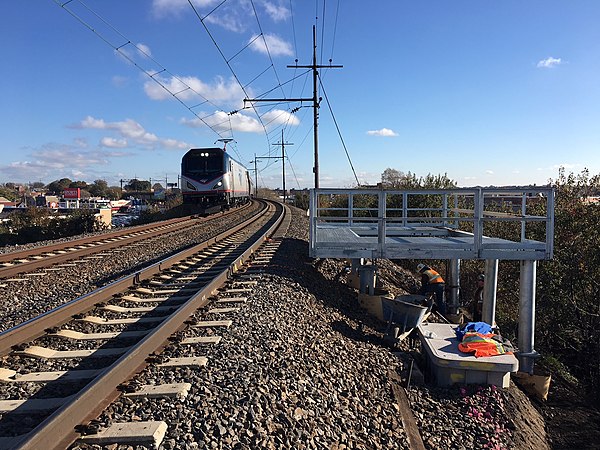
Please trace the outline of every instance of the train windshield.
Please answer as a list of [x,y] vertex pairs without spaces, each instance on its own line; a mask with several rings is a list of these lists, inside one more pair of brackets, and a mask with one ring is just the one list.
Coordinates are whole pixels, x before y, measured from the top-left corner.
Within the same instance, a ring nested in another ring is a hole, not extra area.
[[224,172],[223,151],[220,149],[199,149],[197,150],[191,151],[186,154],[183,161],[183,174],[197,178],[211,176],[216,176]]

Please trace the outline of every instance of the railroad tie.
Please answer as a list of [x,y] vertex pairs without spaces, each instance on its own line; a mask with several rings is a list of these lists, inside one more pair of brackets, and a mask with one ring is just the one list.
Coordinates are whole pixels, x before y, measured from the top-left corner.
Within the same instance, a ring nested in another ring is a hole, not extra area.
[[229,288],[225,290],[220,293],[224,295],[227,294],[239,294],[248,293],[252,292],[252,289],[248,288]]
[[123,324],[144,323],[154,323],[163,321],[168,316],[148,317],[134,318],[112,319],[106,319],[101,317],[95,316],[87,316],[81,319],[76,319],[76,320],[85,322],[92,323],[99,325],[119,325]]
[[217,304],[230,303],[244,303],[247,301],[247,297],[223,297],[225,298],[221,298],[216,301]]
[[79,370],[43,372],[34,372],[23,374],[18,373],[14,370],[10,369],[0,368],[0,381],[10,383],[43,382],[47,382],[59,380],[64,381],[71,381],[95,378],[103,369]]
[[209,309],[208,312],[210,314],[225,314],[239,311],[239,308],[233,307],[224,307],[222,308],[217,308]]
[[91,333],[84,333],[67,329],[57,331],[48,335],[49,336],[53,336],[66,338],[76,340],[101,340],[118,338],[123,339],[141,337],[147,335],[150,330],[131,331],[119,332]]
[[245,286],[254,286],[258,284],[258,281],[254,280],[238,281],[234,280],[232,283],[233,286],[240,286],[238,285]]
[[26,414],[37,413],[46,411],[50,411],[59,407],[68,402],[73,396],[68,397],[39,399],[17,400],[0,400],[0,413]]
[[164,421],[150,421],[146,422],[114,423],[106,429],[94,434],[83,436],[79,438],[79,442],[101,445],[122,444],[129,444],[152,445],[155,449],[159,448],[166,434],[168,427]]
[[134,290],[137,292],[142,294],[151,295],[165,295],[179,293],[193,292],[197,292],[197,289],[192,288],[174,289],[168,289],[154,290],[146,288],[141,287]]
[[205,366],[209,360],[205,357],[201,356],[199,357],[190,357],[170,358],[165,362],[158,365],[161,367],[198,367]]
[[141,386],[139,390],[129,393],[124,393],[122,396],[132,398],[175,398],[182,399],[186,398],[191,387],[191,383],[172,383],[174,384],[146,385]]
[[129,308],[123,307],[116,305],[106,305],[99,308],[106,311],[121,313],[137,313],[160,312],[164,312],[171,311],[179,307],[174,305],[168,306],[145,307]]
[[185,338],[179,343],[185,345],[202,344],[219,344],[222,338],[221,336],[201,336],[197,337]]
[[16,355],[27,356],[42,359],[61,359],[78,358],[95,357],[118,356],[128,351],[130,347],[120,348],[95,349],[89,350],[79,350],[61,351],[39,346],[30,346],[24,350],[15,352]]
[[136,303],[152,303],[169,301],[178,302],[187,301],[190,297],[189,295],[181,296],[158,297],[144,298],[133,295],[125,295],[122,297],[120,299]]
[[200,321],[190,326],[193,328],[203,328],[218,327],[222,327],[229,328],[232,324],[232,320],[218,320],[214,321]]

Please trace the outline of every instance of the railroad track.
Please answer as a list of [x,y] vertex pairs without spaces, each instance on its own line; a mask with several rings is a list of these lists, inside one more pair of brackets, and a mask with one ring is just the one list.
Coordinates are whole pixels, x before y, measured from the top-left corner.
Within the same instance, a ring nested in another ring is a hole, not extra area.
[[[218,341],[217,330],[228,325],[224,320],[203,321],[193,317],[197,310],[217,316],[234,312],[237,304],[243,302],[245,294],[256,281],[248,269],[241,276],[242,265],[252,257],[254,266],[266,263],[277,243],[265,241],[284,220],[284,209],[282,205],[270,203],[258,219],[249,220],[207,242],[181,252],[75,300],[42,316],[0,334],[0,353],[3,357],[0,379],[4,398],[11,398],[0,402],[0,448],[64,448],[83,434],[96,431],[91,421],[113,400],[122,395],[129,397],[185,396],[186,385],[139,386],[124,383],[148,364],[159,364],[176,369],[183,367],[194,368],[207,363],[202,357],[180,358],[166,358],[158,355],[168,345],[200,345]],[[104,443],[146,442],[156,446],[165,430],[165,423],[139,421],[133,424],[114,424],[111,428],[84,440],[105,439]],[[230,285],[208,311],[212,297],[229,279]],[[167,341],[173,335],[177,344]],[[262,253],[255,253],[263,245]]]
[[[159,236],[164,236],[168,233],[175,233],[187,228],[210,222],[215,216],[201,217],[189,217],[172,219],[155,223],[126,228],[98,236],[92,236],[36,248],[0,254],[0,278],[7,278],[26,273],[97,254]],[[222,217],[237,213],[251,207],[251,202],[239,208],[230,210],[215,217]]]

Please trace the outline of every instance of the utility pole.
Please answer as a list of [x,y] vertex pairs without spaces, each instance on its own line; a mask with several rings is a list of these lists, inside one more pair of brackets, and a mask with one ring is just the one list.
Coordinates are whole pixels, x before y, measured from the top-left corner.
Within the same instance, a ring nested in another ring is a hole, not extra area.
[[248,163],[252,164],[253,162],[254,166],[254,169],[247,169],[250,171],[254,171],[255,175],[255,188],[254,193],[256,198],[258,198],[258,191],[257,166],[257,162],[259,158],[256,157],[256,152],[254,155],[254,159]]
[[257,163],[256,152],[254,155],[254,162],[255,180],[255,196],[257,193],[258,188],[257,175]]
[[275,143],[276,146],[281,145],[282,149],[282,157],[281,155],[282,163],[283,193],[283,197],[284,205],[286,202],[286,188],[285,167],[285,145],[293,145],[293,143],[284,143],[283,129],[281,135],[282,133],[281,142],[279,143]]
[[[257,161],[261,161],[263,159],[282,159],[283,161],[284,156],[277,156],[269,157],[271,156],[258,157],[257,158],[255,154],[254,163],[255,169],[255,178],[257,175],[257,166],[256,168]],[[283,181],[284,199],[284,203],[285,201],[285,171],[283,168]],[[276,145],[280,145],[278,144],[273,144]]]
[[313,74],[313,98],[295,98],[273,99],[244,99],[244,102],[305,102],[312,101],[313,107],[313,118],[314,122],[313,126],[314,148],[314,164],[313,168],[314,178],[314,187],[319,189],[319,173],[318,150],[318,112],[319,104],[321,99],[318,95],[318,86],[317,82],[318,74],[318,69],[323,68],[343,68],[343,65],[331,65],[331,59],[329,65],[318,65],[316,58],[317,51],[316,38],[316,28],[313,24],[313,59],[311,65],[297,65],[297,59],[296,61],[296,65],[288,65],[287,68],[307,68],[312,70]]

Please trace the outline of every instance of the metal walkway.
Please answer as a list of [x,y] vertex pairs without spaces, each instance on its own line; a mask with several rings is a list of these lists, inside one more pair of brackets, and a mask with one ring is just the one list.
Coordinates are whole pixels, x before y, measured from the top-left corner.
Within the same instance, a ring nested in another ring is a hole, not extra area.
[[350,258],[361,276],[361,291],[365,293],[367,284],[373,291],[375,264],[363,264],[364,259],[427,259],[448,260],[449,275],[446,283],[449,294],[448,308],[452,314],[458,312],[460,283],[460,261],[464,259],[485,260],[485,281],[482,320],[490,324],[495,324],[496,294],[499,260],[520,260],[519,325],[520,371],[532,373],[534,360],[538,356],[534,349],[536,265],[538,260],[550,260],[553,255],[554,225],[554,190],[547,187],[531,188],[463,188],[436,190],[312,189],[310,195],[309,256],[321,258]]
[[544,260],[552,258],[553,248],[554,199],[552,188],[525,189],[487,188],[464,189],[406,191],[355,189],[323,189],[311,190],[310,203],[310,256],[328,258],[442,259]]

